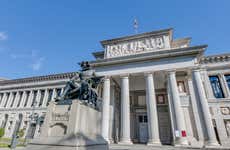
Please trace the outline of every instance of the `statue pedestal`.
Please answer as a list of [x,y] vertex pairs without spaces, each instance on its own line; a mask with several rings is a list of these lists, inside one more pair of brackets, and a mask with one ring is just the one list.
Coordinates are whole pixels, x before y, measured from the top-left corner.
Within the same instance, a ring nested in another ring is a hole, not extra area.
[[40,136],[32,140],[29,144],[26,149],[41,150],[47,149],[52,150],[64,150],[62,149],[69,150],[108,150],[108,144],[100,134],[101,122],[101,113],[97,110],[83,104],[78,100],[73,100],[71,104],[64,104],[58,105],[54,102],[50,102],[46,115],[44,123],[42,127]]

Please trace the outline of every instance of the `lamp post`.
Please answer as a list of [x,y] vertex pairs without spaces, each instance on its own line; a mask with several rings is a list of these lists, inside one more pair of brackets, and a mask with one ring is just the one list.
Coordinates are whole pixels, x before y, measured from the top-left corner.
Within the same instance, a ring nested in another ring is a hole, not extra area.
[[32,113],[29,117],[30,121],[29,119],[29,127],[25,137],[24,143],[22,144],[26,145],[27,143],[27,141],[29,138],[28,134],[29,136],[28,132],[30,131],[32,124],[37,123],[38,115],[39,114],[35,113],[35,107],[37,103],[37,101],[34,101],[33,105],[32,106]]

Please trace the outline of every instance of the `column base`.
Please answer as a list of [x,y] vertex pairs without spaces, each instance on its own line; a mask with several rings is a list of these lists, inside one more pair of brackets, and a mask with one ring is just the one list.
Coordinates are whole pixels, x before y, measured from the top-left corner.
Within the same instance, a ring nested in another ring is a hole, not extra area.
[[155,140],[153,139],[149,139],[148,143],[146,144],[149,146],[161,146],[162,145],[160,140],[159,139]]
[[185,138],[177,138],[174,142],[174,146],[179,147],[183,146],[181,147],[185,146],[188,146],[189,144],[188,145],[188,140]]
[[215,148],[220,146],[220,145],[217,141],[213,140],[215,141],[207,141],[204,147],[209,148]]
[[132,145],[133,144],[131,140],[129,139],[121,139],[118,143],[118,144],[125,145]]

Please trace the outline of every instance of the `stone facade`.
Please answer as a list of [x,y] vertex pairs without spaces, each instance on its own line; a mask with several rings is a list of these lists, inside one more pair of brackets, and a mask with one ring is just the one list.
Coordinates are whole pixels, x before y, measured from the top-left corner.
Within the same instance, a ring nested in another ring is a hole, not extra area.
[[[203,56],[208,45],[190,46],[190,38],[177,39],[173,40],[172,29],[168,29],[108,40],[102,41],[103,51],[93,53],[96,59],[90,62],[97,75],[105,78],[103,83],[99,87],[99,96],[102,97],[102,119],[101,123],[102,127],[101,132],[102,136],[110,143],[126,144],[143,143],[150,145],[161,145],[168,144],[177,146],[208,147],[220,147],[218,146],[230,147],[230,54],[226,54],[207,56]],[[39,136],[40,128],[45,115],[48,102],[53,100],[56,95],[60,94],[67,80],[72,77],[75,73],[63,73],[63,74],[12,80],[4,80],[0,81],[0,111],[1,125],[6,128],[6,137],[11,137],[17,120],[21,118],[22,122],[19,127],[25,131],[29,137]],[[31,114],[35,114],[35,121],[31,118]]]

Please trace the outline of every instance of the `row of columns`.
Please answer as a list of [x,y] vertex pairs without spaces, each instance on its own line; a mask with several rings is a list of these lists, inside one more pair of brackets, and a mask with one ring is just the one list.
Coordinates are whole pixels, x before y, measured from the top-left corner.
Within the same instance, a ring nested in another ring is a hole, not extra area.
[[[180,98],[177,85],[176,76],[176,71],[168,71],[168,87],[169,87],[168,91],[170,96],[170,100],[172,104],[175,115],[174,114],[175,125],[174,129],[177,135],[173,134],[176,136],[174,144],[183,145],[188,145],[188,141],[186,135],[186,128],[184,115],[183,110],[181,106]],[[161,145],[159,133],[159,129],[156,100],[154,82],[154,73],[145,73],[146,87],[146,99],[148,122],[148,133],[149,137],[148,141],[148,145]],[[126,144],[132,144],[130,136],[130,109],[129,86],[129,80],[128,76],[120,76],[121,84],[121,118],[120,139],[119,143]],[[207,145],[213,146],[217,146],[218,144],[216,139],[211,117],[208,104],[200,74],[200,70],[193,70],[192,75],[194,83],[197,89],[197,93],[199,98],[195,100],[200,103],[203,114],[205,125],[207,132],[208,142],[207,140]],[[109,115],[110,93],[110,80],[107,76],[104,81],[103,87],[102,120],[102,135],[109,143]]]
[[[49,95],[49,90],[53,90],[53,94],[52,95],[51,100],[55,100],[54,99],[57,95],[57,89],[39,89],[37,90],[33,90],[21,91],[17,91],[1,93],[4,94],[1,96],[0,103],[0,107],[2,108],[6,107],[7,108],[15,108],[20,107],[18,108],[28,107],[30,108],[33,102],[34,96],[35,96],[34,91],[37,91],[37,93],[35,101],[37,102],[35,107],[39,107],[39,103],[40,105],[40,107],[46,107]],[[44,94],[42,99],[41,95],[41,90],[42,92],[44,90]],[[13,105],[11,107],[11,105],[13,101]],[[61,90],[63,91],[63,87]]]

